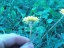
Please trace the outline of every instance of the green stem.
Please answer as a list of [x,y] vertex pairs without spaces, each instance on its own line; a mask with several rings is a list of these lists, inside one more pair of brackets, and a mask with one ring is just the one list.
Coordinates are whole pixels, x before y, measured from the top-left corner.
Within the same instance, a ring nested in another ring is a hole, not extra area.
[[30,40],[31,40],[32,28],[32,22],[29,23],[30,31]]
[[42,38],[43,39],[52,29],[53,28],[58,24],[61,20],[62,19],[64,18],[64,14],[52,27],[46,32]]

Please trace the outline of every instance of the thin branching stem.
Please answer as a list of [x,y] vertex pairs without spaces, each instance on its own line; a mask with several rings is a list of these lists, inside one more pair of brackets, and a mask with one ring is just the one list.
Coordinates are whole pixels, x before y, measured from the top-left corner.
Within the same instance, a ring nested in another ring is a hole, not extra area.
[[64,16],[64,14],[52,27],[46,32],[42,38],[43,39],[53,28],[54,27],[59,23]]

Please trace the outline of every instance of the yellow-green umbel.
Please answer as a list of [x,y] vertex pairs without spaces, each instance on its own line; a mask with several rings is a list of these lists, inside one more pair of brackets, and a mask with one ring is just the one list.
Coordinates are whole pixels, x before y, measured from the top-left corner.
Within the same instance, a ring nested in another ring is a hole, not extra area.
[[32,16],[28,16],[28,17],[23,18],[23,22],[28,23],[31,21],[34,22],[38,22],[40,20],[36,17]]
[[36,22],[39,22],[39,19],[36,17],[32,16],[28,16],[28,17],[23,18],[23,22],[27,24],[29,24],[30,30],[30,38],[31,40],[31,36],[32,28],[32,24]]
[[61,12],[64,16],[64,9],[60,9],[60,14]]

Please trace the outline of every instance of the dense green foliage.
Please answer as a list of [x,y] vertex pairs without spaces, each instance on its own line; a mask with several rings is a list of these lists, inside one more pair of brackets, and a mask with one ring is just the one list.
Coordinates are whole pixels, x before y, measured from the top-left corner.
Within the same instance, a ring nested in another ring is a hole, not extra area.
[[[39,23],[35,23],[33,26],[32,31],[31,41],[34,43],[35,47],[36,48],[64,48],[64,21],[63,17],[62,20],[61,20],[53,27],[52,26],[62,17],[62,14],[60,13],[59,12],[60,9],[64,8],[64,0],[0,0],[0,32],[1,34],[10,33],[15,33],[20,35],[25,36],[29,38],[30,30],[29,26],[26,24],[22,22],[22,20],[24,17],[31,16],[35,16],[39,18],[40,19]],[[50,29],[51,27],[52,27],[52,29]]]

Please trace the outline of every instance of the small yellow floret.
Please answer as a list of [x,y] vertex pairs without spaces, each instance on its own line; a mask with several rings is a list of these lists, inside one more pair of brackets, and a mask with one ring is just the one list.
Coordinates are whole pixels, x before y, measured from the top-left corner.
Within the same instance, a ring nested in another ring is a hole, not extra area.
[[60,12],[61,13],[64,15],[64,9],[61,9]]
[[32,16],[28,16],[28,17],[23,18],[23,22],[29,23],[30,21],[34,22],[38,22],[40,20],[36,17]]

